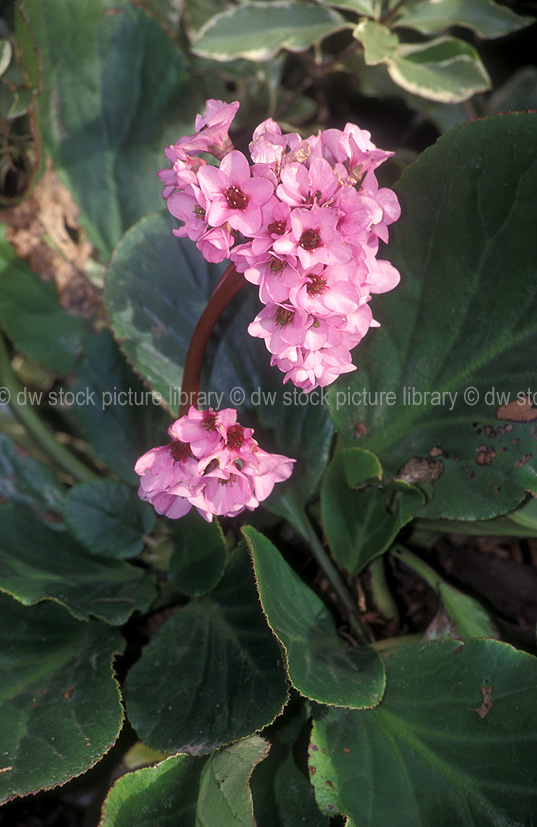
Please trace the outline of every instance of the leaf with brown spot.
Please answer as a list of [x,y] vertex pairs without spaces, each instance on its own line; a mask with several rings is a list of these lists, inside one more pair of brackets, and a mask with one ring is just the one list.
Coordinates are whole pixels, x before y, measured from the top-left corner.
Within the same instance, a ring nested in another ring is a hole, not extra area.
[[441,475],[444,470],[444,464],[441,460],[436,460],[426,457],[411,457],[396,474],[396,478],[404,481],[410,484],[429,483],[435,482]]
[[496,418],[500,420],[507,420],[515,422],[529,422],[537,419],[537,407],[530,396],[518,395],[516,399],[498,407],[496,414]]

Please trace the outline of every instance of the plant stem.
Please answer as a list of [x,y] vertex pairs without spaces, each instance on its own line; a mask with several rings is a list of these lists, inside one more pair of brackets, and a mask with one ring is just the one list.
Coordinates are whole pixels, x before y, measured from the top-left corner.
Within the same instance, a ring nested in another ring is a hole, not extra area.
[[0,381],[9,394],[9,404],[14,414],[42,450],[64,471],[80,482],[93,479],[97,476],[84,464],[75,457],[72,453],[56,440],[54,433],[43,421],[30,405],[19,404],[19,395],[23,390],[11,366],[4,338],[0,332]]
[[335,565],[332,561],[322,545],[304,510],[295,506],[289,498],[285,497],[280,501],[284,507],[290,522],[299,536],[304,539],[317,563],[324,573],[337,596],[349,614],[349,622],[353,631],[361,642],[367,644],[372,641],[362,620],[357,604]]
[[369,568],[371,580],[371,588],[374,602],[381,614],[388,620],[392,620],[398,628],[400,622],[399,611],[387,582],[384,556],[380,556],[373,560],[370,564]]
[[224,309],[240,289],[246,283],[243,275],[237,272],[234,264],[230,264],[223,273],[197,323],[188,348],[183,374],[181,393],[181,399],[187,400],[180,405],[179,416],[186,414],[191,406],[197,407],[198,398],[204,354],[210,337],[215,325]]

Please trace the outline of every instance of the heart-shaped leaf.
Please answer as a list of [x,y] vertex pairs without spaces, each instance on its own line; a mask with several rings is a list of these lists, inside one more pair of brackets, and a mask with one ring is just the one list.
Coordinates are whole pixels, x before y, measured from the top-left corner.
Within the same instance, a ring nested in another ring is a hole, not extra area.
[[445,827],[493,824],[503,827],[530,824],[537,806],[537,790],[535,786],[535,753],[537,746],[537,728],[534,705],[537,682],[537,659],[496,640],[472,640],[464,644],[450,640],[401,645],[384,654],[388,685],[382,702],[372,710],[321,709],[315,719],[310,748],[310,771],[320,809],[329,814],[344,813],[355,827],[386,827],[389,823],[402,827]]
[[223,579],[209,595],[195,599],[172,615],[157,632],[127,676],[125,691],[129,719],[144,742],[159,750],[207,753],[222,745],[254,733],[273,721],[287,701],[287,685],[278,645],[268,629],[257,600],[250,563],[243,548],[236,552]]
[[92,620],[85,623],[75,620],[64,608],[49,601],[29,608],[5,594],[0,594],[0,667],[2,691],[0,699],[0,739],[2,746],[0,761],[0,801],[62,784],[90,768],[110,749],[119,733],[123,719],[119,688],[113,675],[112,660],[124,648],[121,635],[102,622]]

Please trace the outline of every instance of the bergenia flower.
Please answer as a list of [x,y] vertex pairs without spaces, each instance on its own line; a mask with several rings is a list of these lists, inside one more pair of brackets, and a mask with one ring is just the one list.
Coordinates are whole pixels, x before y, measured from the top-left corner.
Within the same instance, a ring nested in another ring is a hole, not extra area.
[[242,427],[237,421],[237,411],[232,409],[201,411],[192,406],[188,413],[172,424],[167,432],[173,441],[167,445],[151,449],[136,462],[135,471],[140,477],[139,495],[142,500],[150,502],[158,513],[174,518],[179,518],[195,507],[209,523],[213,516],[235,516],[246,509],[253,510],[270,495],[275,484],[288,479],[292,472],[293,459],[264,451],[253,438],[252,429]]
[[[260,300],[265,306],[248,328],[252,336],[263,338],[275,364],[285,373],[284,382],[291,381],[305,391],[331,383],[342,373],[354,370],[350,353],[371,327],[378,326],[368,305],[372,295],[393,289],[399,283],[399,272],[389,262],[377,259],[380,241],[388,241],[389,226],[400,217],[400,207],[394,191],[379,187],[374,170],[394,154],[377,148],[368,132],[351,123],[343,129],[328,129],[304,139],[295,133],[283,133],[279,124],[270,117],[255,129],[250,147],[251,160],[233,148],[228,132],[239,105],[209,100],[205,114],[196,120],[196,133],[181,139],[165,153],[173,168],[159,171],[170,212],[184,224],[173,232],[191,238],[207,261],[219,263],[228,257],[245,279],[257,287]],[[210,151],[221,165],[211,166],[201,155]]]

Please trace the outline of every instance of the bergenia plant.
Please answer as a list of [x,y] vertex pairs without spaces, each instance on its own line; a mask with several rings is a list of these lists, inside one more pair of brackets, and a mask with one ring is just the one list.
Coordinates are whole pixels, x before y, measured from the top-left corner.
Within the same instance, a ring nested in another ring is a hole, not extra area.
[[[344,130],[328,129],[303,140],[297,133],[285,134],[272,118],[256,127],[250,147],[251,160],[234,148],[228,133],[239,104],[208,100],[205,114],[196,118],[196,131],[165,150],[172,167],[159,171],[169,212],[184,223],[173,231],[176,236],[191,239],[208,262],[231,261],[215,289],[193,335],[187,356],[181,396],[193,403],[188,411],[167,430],[173,442],[150,450],[136,463],[136,472],[141,476],[140,497],[152,503],[157,512],[174,519],[185,515],[193,505],[209,522],[213,515],[234,516],[246,509],[252,510],[271,494],[274,484],[289,478],[293,460],[263,451],[252,438],[252,431],[237,423],[235,410],[199,412],[196,408],[205,346],[220,313],[245,281],[256,285],[264,308],[248,326],[249,334],[264,339],[273,364],[284,372],[283,382],[291,381],[305,393],[332,383],[342,374],[355,369],[350,352],[372,326],[376,326],[369,304],[371,294],[386,292],[399,284],[399,273],[388,261],[377,259],[379,240],[388,241],[388,227],[401,213],[394,191],[379,187],[374,170],[394,153],[377,150],[368,132],[348,123]],[[218,166],[208,164],[207,154],[220,162]]]
[[522,67],[495,90],[473,41],[520,32],[533,21],[492,0],[468,3],[379,0],[220,0],[215,4],[110,0],[19,0],[0,27],[0,108],[7,125],[1,146],[0,196],[10,203],[0,234],[0,825],[68,823],[76,827],[529,827],[537,823],[537,506],[537,231],[537,123],[534,66]]

